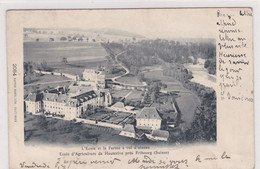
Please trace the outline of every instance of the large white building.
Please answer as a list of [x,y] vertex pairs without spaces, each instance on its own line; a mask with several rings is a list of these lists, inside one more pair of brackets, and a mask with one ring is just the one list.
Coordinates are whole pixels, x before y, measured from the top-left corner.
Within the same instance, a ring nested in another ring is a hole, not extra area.
[[158,112],[155,107],[144,107],[141,111],[137,113],[136,118],[136,127],[142,129],[154,130],[162,128],[161,127],[161,123],[162,119],[158,113]]
[[90,109],[97,107],[106,107],[112,104],[112,98],[110,93],[109,90],[105,89],[100,89],[102,90],[85,90],[81,93],[77,95],[64,94],[56,93],[50,93],[36,94],[32,93],[27,96],[25,100],[25,111],[29,113],[33,113],[34,114],[41,111],[47,113],[63,116],[66,119],[73,119],[79,117],[82,113],[86,112]]
[[83,81],[79,81],[79,84],[82,85],[90,85],[94,87],[103,88],[105,88],[105,72],[103,71],[99,71],[92,69],[85,69],[82,75],[83,75]]
[[30,93],[25,99],[25,110],[26,112],[34,114],[41,111],[42,107],[41,101],[42,99],[42,94]]

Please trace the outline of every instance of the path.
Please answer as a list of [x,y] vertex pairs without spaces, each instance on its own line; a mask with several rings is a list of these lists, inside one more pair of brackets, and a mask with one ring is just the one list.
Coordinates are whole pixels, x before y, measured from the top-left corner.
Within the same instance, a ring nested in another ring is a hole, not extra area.
[[38,85],[49,84],[56,83],[67,82],[71,82],[75,80],[64,80],[62,81],[57,81],[45,82],[41,83],[27,84],[23,86],[31,86]]
[[136,87],[143,87],[147,86],[147,84],[143,82],[143,84],[141,85],[139,85],[127,83],[120,82],[115,79],[118,79],[127,75],[130,73],[129,69],[123,65],[123,63],[118,60],[118,58],[120,55],[125,53],[125,51],[119,53],[115,56],[115,60],[126,72],[124,74],[111,78],[111,80],[115,83],[116,83],[127,86]]
[[122,98],[120,101],[121,101],[127,98],[133,91],[132,89],[130,92],[129,92],[123,97]]
[[115,56],[115,60],[126,72],[124,74],[111,78],[112,81],[116,83],[119,83],[115,80],[117,79],[124,76],[128,75],[130,71],[129,70],[129,69],[125,67],[122,63],[118,61],[118,56],[120,56],[120,55],[125,53],[125,51],[124,51],[122,52],[121,52]]

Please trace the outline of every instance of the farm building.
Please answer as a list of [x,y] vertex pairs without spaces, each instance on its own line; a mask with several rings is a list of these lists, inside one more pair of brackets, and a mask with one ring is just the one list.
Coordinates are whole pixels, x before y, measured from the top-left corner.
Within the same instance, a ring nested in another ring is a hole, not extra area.
[[105,88],[105,75],[104,71],[97,71],[93,69],[85,69],[83,73],[83,81],[80,81],[79,84],[84,85],[90,85],[94,87],[103,88]]
[[135,138],[136,136],[135,129],[133,125],[129,124],[128,124],[126,125],[125,125],[123,129],[119,134],[119,135],[128,137]]
[[127,112],[136,114],[135,113],[133,110],[135,108],[131,106],[125,106],[123,102],[118,102],[116,103],[110,107],[111,110],[118,111]]
[[154,107],[144,107],[138,114],[137,112],[136,119],[136,126],[137,128],[146,129],[152,129],[150,130],[160,129],[161,127],[161,123],[162,119],[158,113],[157,109]]
[[154,130],[150,133],[152,134],[145,134],[148,139],[155,141],[167,141],[169,137],[169,132],[164,130]]

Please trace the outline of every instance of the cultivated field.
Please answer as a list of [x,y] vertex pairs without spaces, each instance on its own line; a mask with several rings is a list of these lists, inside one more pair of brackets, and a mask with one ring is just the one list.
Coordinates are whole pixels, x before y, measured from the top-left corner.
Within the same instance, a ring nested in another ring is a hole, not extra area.
[[144,91],[142,91],[134,90],[131,94],[126,97],[126,100],[136,101],[140,100],[141,101],[143,97]]
[[148,79],[155,80],[160,80],[165,83],[166,82],[175,82],[180,84],[180,82],[179,82],[173,78],[168,76],[163,75],[163,71],[161,70],[150,70],[152,71],[144,72],[144,77]]
[[104,65],[106,61],[104,60],[94,60],[96,61],[90,60],[87,60],[83,61],[76,61],[68,63],[69,64],[60,63],[53,65],[55,64],[50,64],[50,67],[54,68],[54,72],[66,73],[68,74],[77,75],[81,75],[84,70],[87,69],[95,69],[99,66],[103,66]]
[[51,75],[46,74],[44,75],[35,74],[31,75],[31,82],[27,84],[24,85],[27,85],[38,84],[52,82],[56,82],[61,81],[70,80],[70,79],[63,76]]
[[121,98],[127,95],[131,90],[123,89],[122,90],[114,89],[115,90],[111,90],[112,97],[115,98]]
[[128,75],[121,77],[117,79],[115,79],[119,82],[120,82],[131,85],[143,85],[143,83],[135,76],[131,74],[128,74]]
[[99,61],[101,60],[105,60],[105,57],[107,54],[104,48],[98,43],[76,42],[24,42],[24,61],[27,62],[33,62],[40,63],[44,61],[45,60],[48,64],[53,65],[53,64],[62,63],[62,59],[65,57],[67,58],[68,62],[74,62],[86,60],[90,60],[92,61],[96,59]]

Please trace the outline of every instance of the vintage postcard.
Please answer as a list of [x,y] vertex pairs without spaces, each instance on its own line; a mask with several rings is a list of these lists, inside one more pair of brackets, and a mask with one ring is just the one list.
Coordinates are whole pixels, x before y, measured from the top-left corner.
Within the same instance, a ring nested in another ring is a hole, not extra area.
[[7,38],[9,122],[9,165],[11,169],[28,168],[73,169],[98,169],[103,168],[116,169],[120,168],[139,169],[254,169],[254,108],[253,73],[253,12],[251,8],[185,8],[183,9],[91,9],[85,10],[11,10],[7,12]]

